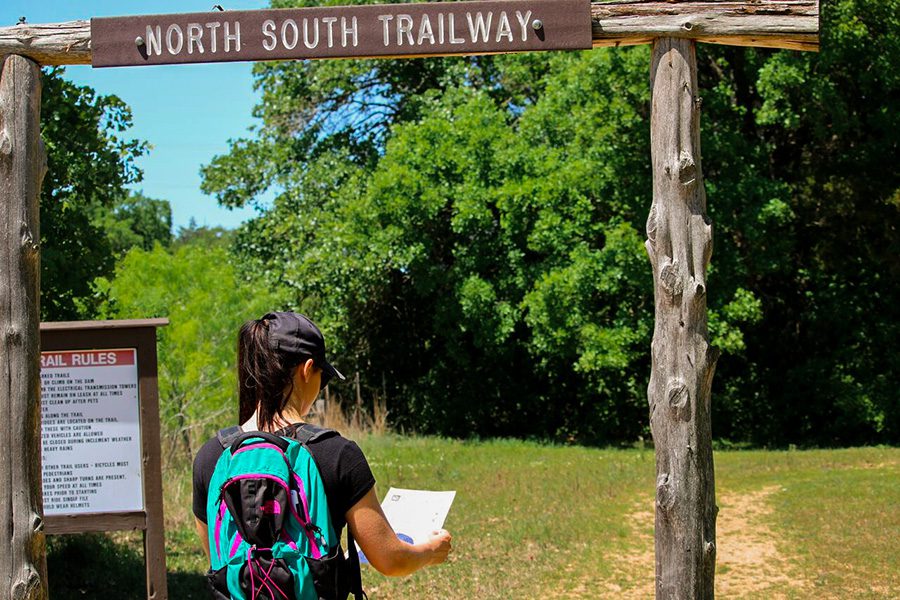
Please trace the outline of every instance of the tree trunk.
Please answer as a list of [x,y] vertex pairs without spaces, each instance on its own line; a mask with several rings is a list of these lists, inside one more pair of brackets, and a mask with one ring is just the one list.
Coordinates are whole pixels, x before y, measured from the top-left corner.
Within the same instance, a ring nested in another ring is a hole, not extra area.
[[14,55],[5,58],[0,69],[0,227],[0,338],[3,344],[0,365],[0,533],[0,600],[36,600],[47,598],[46,554],[42,515],[39,326],[39,223],[38,200],[46,165],[39,124],[40,110],[41,74],[37,65],[28,59]]
[[710,389],[718,352],[708,344],[705,273],[712,253],[712,227],[706,216],[706,200],[701,167],[695,43],[686,39],[662,38],[653,43],[651,143],[654,184],[653,202],[647,224],[647,249],[653,270],[655,301],[655,325],[652,346],[652,367],[648,395],[657,466],[655,531],[656,599],[710,599],[714,597],[715,539],[716,512],[710,418]]

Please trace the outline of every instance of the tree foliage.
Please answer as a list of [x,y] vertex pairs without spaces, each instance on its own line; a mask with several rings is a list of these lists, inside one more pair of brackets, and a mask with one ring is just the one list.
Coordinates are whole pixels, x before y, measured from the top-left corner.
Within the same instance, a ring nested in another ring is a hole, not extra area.
[[116,96],[99,96],[89,87],[76,85],[64,79],[62,69],[44,70],[41,113],[42,136],[47,154],[48,169],[43,181],[40,205],[41,235],[41,315],[44,320],[72,320],[82,317],[91,317],[96,309],[91,284],[94,277],[111,274],[117,256],[133,245],[152,247],[154,241],[166,243],[171,239],[171,211],[167,202],[148,198],[140,194],[130,195],[127,186],[140,180],[141,174],[134,161],[146,151],[146,143],[122,137],[131,125],[131,110]]
[[[650,202],[648,49],[636,48],[561,54],[417,60],[268,63],[256,69],[262,127],[204,169],[204,187],[227,205],[247,204],[272,185],[281,191],[273,205],[239,231],[235,247],[247,272],[261,273],[322,324],[336,342],[339,366],[358,371],[367,395],[386,395],[395,424],[422,430],[461,435],[532,435],[592,442],[628,441],[646,433],[646,392],[654,301],[642,234]],[[724,350],[714,387],[714,434],[721,438],[760,443],[853,443],[898,440],[898,354],[890,348],[898,332],[897,219],[900,204],[898,76],[889,63],[900,48],[900,1],[839,1],[830,3],[823,19],[823,50],[819,54],[700,47],[704,165],[717,244],[710,279],[710,325],[713,341]]]
[[172,242],[172,210],[168,201],[148,197],[141,192],[133,192],[110,210],[106,207],[96,207],[94,221],[105,233],[114,256],[120,256],[133,247],[139,247],[149,251],[157,243],[168,247]]
[[227,237],[211,241],[209,237],[195,236],[192,241],[177,243],[172,250],[158,244],[149,250],[134,246],[116,265],[114,278],[95,280],[95,287],[104,301],[100,308],[101,317],[122,319],[164,317],[169,319],[169,325],[160,329],[158,335],[160,401],[164,429],[173,450],[181,449],[189,458],[212,431],[234,420],[237,413],[236,354],[237,332],[242,322],[261,315],[276,306],[276,296],[272,291],[238,278],[229,256]]
[[795,441],[820,444],[850,444],[900,439],[900,406],[898,402],[898,355],[890,348],[900,329],[898,270],[898,192],[900,188],[900,79],[890,60],[900,48],[900,1],[841,1],[824,6],[821,53],[720,51],[710,54],[708,75],[718,91],[726,92],[716,101],[729,119],[706,119],[705,156],[712,156],[714,189],[710,190],[711,212],[728,247],[717,258],[716,278],[754,291],[762,317],[746,329],[743,354],[721,362],[718,373],[719,423],[757,442],[784,444]]

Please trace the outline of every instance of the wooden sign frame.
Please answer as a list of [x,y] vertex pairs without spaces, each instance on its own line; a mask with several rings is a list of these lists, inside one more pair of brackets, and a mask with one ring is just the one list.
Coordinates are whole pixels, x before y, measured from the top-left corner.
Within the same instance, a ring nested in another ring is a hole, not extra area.
[[169,324],[168,319],[56,322],[40,323],[41,351],[90,350],[134,348],[137,355],[138,393],[141,439],[141,477],[144,510],[140,511],[46,516],[44,520],[45,534],[63,534],[125,530],[142,531],[143,535],[145,566],[148,598],[167,599],[167,592],[161,463],[160,432],[156,328]]
[[[710,390],[718,353],[709,343],[705,278],[712,251],[712,223],[708,220],[701,162],[696,47],[698,42],[813,51],[819,50],[819,0],[594,0],[584,18],[585,28],[590,20],[592,47],[651,44],[651,153],[654,187],[645,243],[654,276],[655,324],[651,353],[651,382],[648,391],[657,472],[655,512],[656,598],[713,598],[716,557],[716,507],[710,419]],[[38,381],[37,326],[39,302],[39,226],[38,198],[46,164],[40,137],[40,65],[92,64],[94,45],[91,20],[0,27],[0,121],[7,130],[0,132],[0,202],[9,218],[0,222],[0,240],[5,241],[4,259],[11,268],[0,273],[0,331],[6,336],[6,357],[0,358],[0,411],[15,416],[6,427],[0,425],[0,440],[22,439],[27,452],[0,460],[0,474],[9,474],[10,490],[0,486],[0,503],[13,509],[0,512],[0,528],[12,532],[8,543],[0,545],[0,577],[16,597],[46,598],[46,570],[35,453],[41,441],[33,435],[40,422],[36,399]],[[126,528],[144,526],[148,564],[148,598],[166,596],[162,547],[162,505],[151,506],[145,495],[145,515],[131,515]],[[145,450],[146,473],[159,467],[159,451]],[[162,579],[153,584],[150,559],[162,562]],[[140,46],[148,41],[131,31],[121,44]],[[197,35],[198,20],[189,22],[180,31],[181,36]],[[140,387],[156,399],[155,375]],[[496,48],[476,48],[448,54],[483,54]],[[171,41],[173,49],[179,45],[178,31],[173,28]],[[162,43],[152,26],[157,49]],[[542,30],[543,23],[533,22],[534,31]],[[157,557],[150,553],[151,544],[160,551]],[[60,523],[48,520],[52,532]],[[148,476],[145,489],[154,492]],[[71,330],[87,324],[69,324]]]

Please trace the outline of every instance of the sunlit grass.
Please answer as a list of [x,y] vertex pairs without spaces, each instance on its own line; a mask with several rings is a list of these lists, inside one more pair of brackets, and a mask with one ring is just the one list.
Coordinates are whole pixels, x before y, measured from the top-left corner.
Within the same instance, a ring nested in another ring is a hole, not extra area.
[[[462,598],[619,597],[608,590],[629,587],[637,577],[653,576],[652,556],[622,572],[622,555],[634,554],[637,534],[645,547],[652,532],[653,450],[619,450],[553,446],[506,440],[475,442],[379,435],[359,438],[376,476],[380,495],[390,486],[458,491],[445,527],[453,533],[455,550],[449,563],[400,579],[386,578],[364,567],[364,583],[372,600],[391,598]],[[732,451],[715,454],[718,497],[733,498],[765,488],[770,489],[768,520],[780,553],[795,572],[810,582],[803,592],[784,592],[787,598],[892,598],[900,596],[900,519],[896,510],[900,505],[900,449],[873,448],[792,452]],[[51,593],[55,599],[97,597],[102,592],[121,598],[143,598],[139,534],[60,538],[51,545]],[[201,575],[206,570],[190,511],[190,464],[187,460],[169,466],[164,475],[170,598],[206,598]],[[97,546],[106,562],[98,565],[88,549]],[[633,513],[646,510],[648,517],[635,523]],[[729,578],[729,568],[719,568],[717,578]],[[125,559],[119,562],[106,560],[117,553]],[[754,593],[739,597],[764,598],[766,594]]]
[[607,556],[623,544],[629,531],[620,520],[652,478],[653,454],[648,452],[555,447],[517,441],[459,442],[429,438],[409,440],[384,437],[363,440],[362,446],[370,458],[381,490],[391,486],[424,489],[453,489],[458,492],[446,526],[453,534],[455,551],[449,564],[400,580],[385,578],[368,568],[365,577],[373,598],[466,598],[539,597],[547,590],[564,591],[582,588],[585,584],[610,575]]

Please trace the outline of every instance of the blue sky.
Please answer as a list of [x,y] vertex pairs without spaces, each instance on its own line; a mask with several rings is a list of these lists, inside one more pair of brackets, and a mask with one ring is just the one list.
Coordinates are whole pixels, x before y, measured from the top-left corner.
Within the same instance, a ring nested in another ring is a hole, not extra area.
[[[144,173],[144,180],[133,187],[152,197],[169,200],[172,206],[174,227],[186,226],[192,217],[201,225],[234,227],[255,213],[252,209],[229,210],[218,206],[214,199],[201,193],[199,169],[216,155],[227,151],[228,140],[245,136],[253,121],[250,113],[258,98],[252,88],[251,63],[222,63],[216,64],[93,69],[89,66],[68,66],[65,77],[76,83],[93,87],[101,94],[116,94],[132,108],[133,124],[131,136],[149,142],[154,148],[138,162]],[[48,23],[102,16],[208,11],[216,3],[220,3],[228,10],[267,8],[267,0],[157,0],[138,2],[127,0],[3,0],[0,4],[0,25],[14,25],[22,15],[31,23]]]

